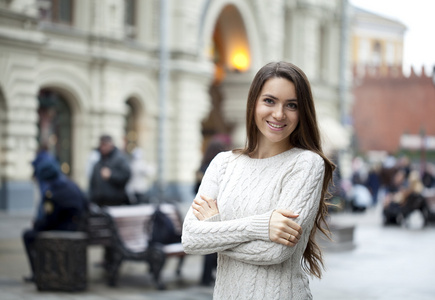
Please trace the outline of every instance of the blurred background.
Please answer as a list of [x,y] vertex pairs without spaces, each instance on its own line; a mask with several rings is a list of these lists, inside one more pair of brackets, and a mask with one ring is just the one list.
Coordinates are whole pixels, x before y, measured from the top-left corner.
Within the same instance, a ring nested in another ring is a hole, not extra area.
[[[382,237],[391,229],[385,225],[396,225],[398,230],[415,227],[430,234],[422,238],[422,248],[434,247],[432,225],[435,212],[435,45],[432,37],[434,2],[430,0],[279,0],[274,1],[258,0],[0,0],[0,217],[9,221],[13,215],[28,216],[26,226],[37,208],[40,194],[33,173],[32,163],[41,149],[46,149],[57,159],[63,173],[87,192],[90,162],[102,134],[111,134],[117,147],[131,157],[138,148],[149,169],[148,195],[160,195],[183,205],[192,202],[197,171],[209,143],[217,136],[224,137],[235,147],[243,146],[245,141],[245,105],[250,82],[259,68],[269,61],[286,60],[303,68],[311,82],[325,151],[338,165],[332,203],[339,205],[331,209],[331,225],[353,230],[366,225]],[[358,235],[357,232],[343,243],[345,249],[358,248]],[[330,299],[360,299],[355,296],[339,296],[334,291]],[[405,237],[397,232],[389,236],[406,239],[411,233],[405,230]],[[419,196],[420,202],[408,202],[410,194]],[[363,231],[362,237],[369,238],[371,231]],[[427,258],[435,271],[434,263]]]

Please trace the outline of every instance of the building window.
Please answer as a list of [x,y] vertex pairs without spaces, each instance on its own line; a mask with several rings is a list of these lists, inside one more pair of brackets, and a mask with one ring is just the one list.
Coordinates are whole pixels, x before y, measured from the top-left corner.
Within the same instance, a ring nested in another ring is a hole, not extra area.
[[125,0],[125,16],[124,20],[126,33],[127,36],[133,38],[136,36],[136,15],[137,5],[136,0]]
[[396,64],[395,53],[395,46],[392,42],[388,42],[386,46],[386,62],[388,66],[393,66]]
[[73,18],[73,0],[38,0],[39,13],[42,20],[51,22],[71,25]]
[[372,56],[372,62],[373,66],[380,66],[382,62],[382,47],[380,42],[379,41],[375,41],[373,45]]
[[370,49],[370,44],[368,40],[367,39],[361,38],[359,41],[359,51],[358,49],[359,55],[359,63],[363,65],[365,65],[369,63]]

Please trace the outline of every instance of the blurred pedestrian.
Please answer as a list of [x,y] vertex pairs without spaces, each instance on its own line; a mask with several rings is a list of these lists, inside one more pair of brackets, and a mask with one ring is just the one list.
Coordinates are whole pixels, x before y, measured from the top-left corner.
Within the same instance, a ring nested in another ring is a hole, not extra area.
[[136,147],[131,153],[130,165],[131,171],[131,176],[127,184],[126,189],[131,203],[150,203],[149,198],[150,180],[155,172],[154,168],[145,161],[142,148]]
[[403,170],[404,174],[405,177],[408,178],[411,171],[411,164],[410,160],[408,156],[405,155],[400,157],[396,164],[397,169],[402,170]]
[[90,151],[86,164],[86,175],[89,183],[93,172],[93,169],[96,163],[100,160],[101,156],[100,152],[98,147],[93,149]]
[[372,196],[373,206],[376,206],[378,201],[378,196],[381,185],[380,173],[381,167],[379,164],[374,164],[370,167],[369,171],[365,185],[369,190]]
[[430,163],[426,163],[422,176],[422,182],[425,188],[433,188],[435,185],[435,169],[434,165]]
[[42,164],[46,162],[50,162],[57,163],[56,159],[50,152],[47,143],[41,143],[35,158],[32,162],[33,170],[33,176],[36,180],[38,184],[40,195],[40,201],[37,206],[37,213],[36,218],[38,219],[43,217],[44,212],[42,200],[46,189],[47,189],[48,183],[42,179],[38,176],[36,171],[38,167]]
[[100,206],[112,206],[129,204],[128,197],[126,191],[126,185],[131,175],[131,171],[127,157],[115,146],[112,137],[108,135],[101,135],[99,146],[100,157],[99,161],[94,165],[89,187],[90,196],[90,200]]
[[353,179],[352,186],[349,192],[348,199],[350,202],[350,206],[353,212],[363,212],[372,205],[373,201],[373,197],[369,190],[363,183],[359,176],[354,176]]
[[[117,206],[129,204],[129,199],[126,190],[126,185],[131,175],[131,170],[127,156],[118,149],[114,144],[112,137],[108,135],[101,135],[98,149],[100,153],[100,157],[99,161],[95,163],[91,177],[89,188],[90,200],[99,206]],[[98,264],[106,268],[110,265],[113,260],[114,250],[109,246],[105,247],[103,262]]]
[[310,85],[303,71],[292,64],[284,62],[273,62],[262,67],[256,75],[249,90],[247,105],[247,142],[245,148],[218,154],[207,169],[196,197],[184,221],[182,242],[186,253],[203,254],[218,252],[218,263],[214,299],[312,299],[306,272],[320,278],[323,264],[321,251],[315,241],[316,231],[326,232],[322,226],[327,211],[325,197],[333,176],[334,165],[322,152],[319,132]]
[[428,223],[428,207],[425,199],[422,194],[424,186],[420,178],[419,172],[415,170],[410,170],[408,178],[405,175],[407,171],[401,169],[396,173],[395,181],[397,188],[391,194],[384,205],[383,212],[383,221],[384,225],[390,224],[397,225],[402,225],[413,211],[420,211],[421,215],[423,219],[424,225]]
[[74,231],[78,230],[87,209],[87,200],[79,187],[65,176],[62,176],[61,172],[57,163],[51,160],[48,160],[39,164],[36,169],[36,176],[45,184],[45,190],[42,199],[44,212],[43,216],[35,219],[32,229],[26,230],[23,234],[23,240],[32,272],[30,276],[23,279],[28,282],[34,282],[35,262],[35,256],[36,256],[34,243],[38,233],[42,231],[58,230],[63,231]]

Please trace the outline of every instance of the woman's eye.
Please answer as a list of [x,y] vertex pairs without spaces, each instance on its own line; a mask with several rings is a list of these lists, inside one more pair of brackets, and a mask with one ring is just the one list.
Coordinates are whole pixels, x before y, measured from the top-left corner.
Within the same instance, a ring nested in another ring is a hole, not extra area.
[[273,104],[274,103],[273,99],[267,98],[264,99],[265,103],[269,104]]
[[292,110],[296,110],[298,106],[297,105],[296,103],[289,103],[288,102],[287,107]]

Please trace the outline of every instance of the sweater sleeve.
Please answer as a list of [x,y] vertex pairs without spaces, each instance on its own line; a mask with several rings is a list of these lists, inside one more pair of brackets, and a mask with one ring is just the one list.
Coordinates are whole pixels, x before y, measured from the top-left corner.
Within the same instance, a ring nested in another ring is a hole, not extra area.
[[[260,215],[252,216],[240,219],[225,221],[220,221],[220,217],[216,216],[206,221],[199,221],[193,213],[190,207],[183,223],[183,227],[182,242],[185,252],[191,254],[207,254],[222,251],[236,246],[242,243],[258,239],[267,240],[270,238],[264,233],[268,231],[270,213]],[[197,195],[206,195],[214,199],[217,199],[221,182],[226,169],[229,152],[218,154],[207,169]]]
[[[319,156],[307,151],[299,156],[294,166],[284,177],[282,181],[282,188],[280,196],[275,209],[289,209],[300,215],[294,220],[301,225],[303,232],[300,240],[296,246],[290,247],[270,241],[256,240],[241,244],[222,252],[224,254],[240,261],[247,263],[261,265],[267,265],[278,264],[290,258],[296,250],[301,248],[305,249],[312,228],[316,217],[320,201],[324,174],[324,160]],[[270,216],[273,211],[269,211]]]

